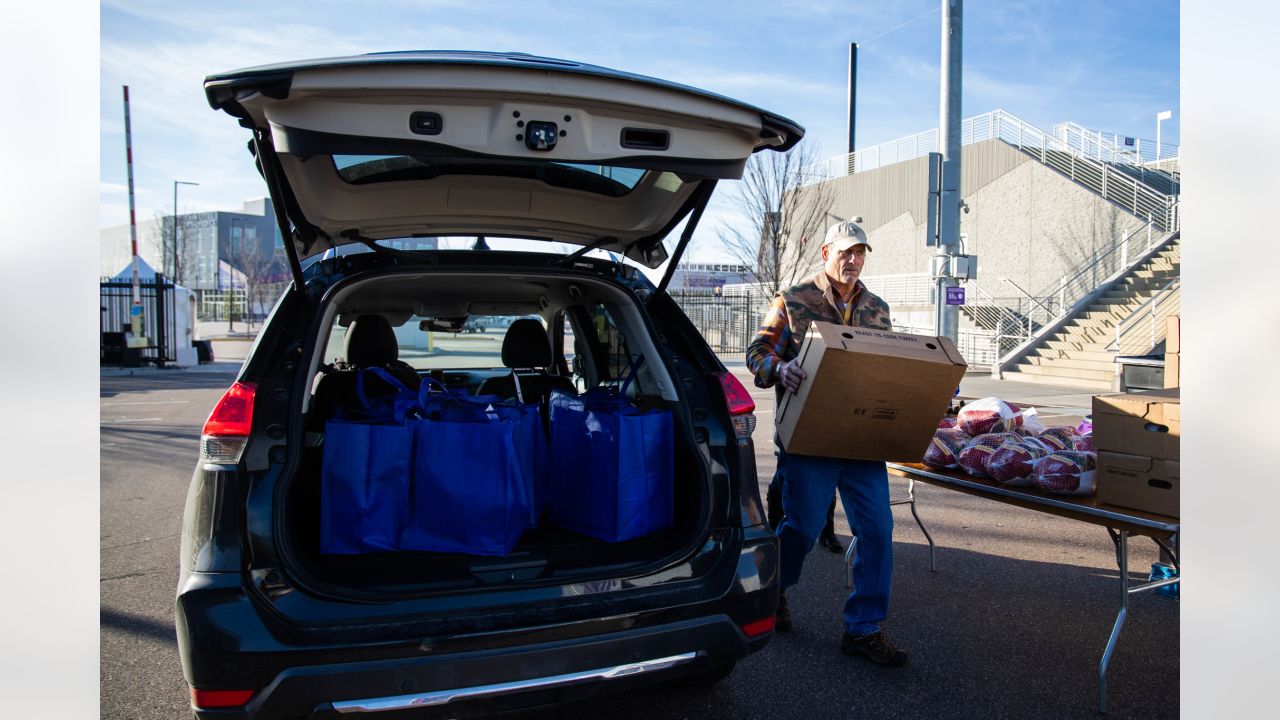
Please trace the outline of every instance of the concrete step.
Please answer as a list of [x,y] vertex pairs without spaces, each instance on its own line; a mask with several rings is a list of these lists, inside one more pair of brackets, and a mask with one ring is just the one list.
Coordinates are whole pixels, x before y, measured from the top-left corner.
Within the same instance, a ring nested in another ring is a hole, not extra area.
[[1028,358],[1039,357],[1050,359],[1061,359],[1086,360],[1110,364],[1114,364],[1115,353],[1103,351],[1075,350],[1068,350],[1043,347],[1037,347],[1028,354]]
[[1109,344],[1110,340],[1100,341],[1084,341],[1065,339],[1061,336],[1054,336],[1054,338],[1045,341],[1043,347],[1052,350],[1059,350],[1081,352],[1105,352],[1105,348]]
[[1082,320],[1088,320],[1101,321],[1104,325],[1108,323],[1113,325],[1119,323],[1125,316],[1112,310],[1103,308],[1097,310],[1087,309],[1079,314],[1077,319]]
[[1113,329],[1120,323],[1120,318],[1114,313],[1104,311],[1096,313],[1082,313],[1074,319],[1067,323],[1068,326],[1075,326],[1096,328],[1103,329]]
[[1076,319],[1067,322],[1059,332],[1063,339],[1068,339],[1078,342],[1107,342],[1116,335],[1114,328],[1099,326],[1081,325]]
[[1110,372],[1114,373],[1114,364],[1110,359],[1102,360],[1082,359],[1072,355],[1066,358],[1048,357],[1037,355],[1030,355],[1024,359],[1027,364],[1038,366],[1042,368],[1054,368]]
[[1047,366],[1019,363],[1015,367],[1019,372],[1055,378],[1084,380],[1101,383],[1111,383],[1114,378],[1114,368],[1109,368],[1105,370],[1094,370]]
[[1012,381],[1080,388],[1103,391],[1111,389],[1113,381],[1102,382],[1094,380],[1063,377],[1047,376],[1010,370],[1002,374],[1003,379]]

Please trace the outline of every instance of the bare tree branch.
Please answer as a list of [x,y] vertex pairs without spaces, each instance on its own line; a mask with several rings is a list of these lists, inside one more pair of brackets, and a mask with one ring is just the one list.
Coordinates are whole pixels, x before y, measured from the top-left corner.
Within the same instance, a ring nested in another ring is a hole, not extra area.
[[271,239],[254,236],[242,236],[238,242],[233,242],[229,250],[228,257],[229,264],[245,276],[246,320],[252,326],[255,307],[265,307],[268,295],[273,289],[279,291],[279,284],[270,281],[280,273],[283,262],[272,246]]
[[820,181],[821,177],[816,170],[817,152],[815,144],[802,142],[786,153],[761,151],[749,159],[742,179],[729,198],[743,218],[740,223],[719,228],[720,239],[731,255],[741,264],[750,268],[755,282],[771,293],[792,284],[809,271],[829,219],[828,214],[834,200],[834,183]]
[[161,267],[157,270],[175,284],[185,284],[191,269],[194,265],[198,244],[199,220],[195,214],[179,214],[176,225],[177,231],[175,238],[175,224],[173,215],[157,211],[154,215],[154,223],[149,234],[152,248],[161,258]]

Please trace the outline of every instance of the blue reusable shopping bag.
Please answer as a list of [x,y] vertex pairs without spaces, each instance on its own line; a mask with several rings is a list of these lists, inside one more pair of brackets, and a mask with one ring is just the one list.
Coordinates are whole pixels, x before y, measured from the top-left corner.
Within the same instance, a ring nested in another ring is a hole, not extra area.
[[420,392],[420,418],[413,421],[413,466],[411,476],[410,511],[401,539],[401,549],[497,556],[507,555],[531,523],[536,462],[528,425],[537,422],[536,407],[532,415],[522,406],[493,402],[491,398],[450,393],[434,381],[427,381]]
[[[359,371],[356,390],[363,407],[326,423],[321,473],[320,553],[355,554],[398,550],[408,506],[412,451],[413,429],[406,421],[407,398],[415,394],[388,373],[377,368]],[[362,386],[365,373],[374,373],[395,388],[395,394],[374,401],[366,397]]]
[[639,410],[628,401],[625,391],[634,376],[635,367],[620,392],[610,388],[596,388],[579,395],[554,390],[550,399],[551,425],[551,466],[549,476],[549,518],[552,523],[608,542],[619,542],[639,537],[670,527],[673,521],[674,448],[672,415],[668,409]]

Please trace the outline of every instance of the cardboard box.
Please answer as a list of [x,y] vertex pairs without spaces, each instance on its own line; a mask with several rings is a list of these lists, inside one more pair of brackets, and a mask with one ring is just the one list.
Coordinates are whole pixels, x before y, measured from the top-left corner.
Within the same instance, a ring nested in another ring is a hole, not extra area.
[[1101,451],[1097,453],[1098,470],[1096,495],[1098,502],[1176,518],[1179,517],[1180,474],[1178,461],[1151,458],[1128,454]]
[[1164,388],[1180,388],[1180,353],[1168,353],[1165,355],[1164,376]]
[[814,322],[797,357],[806,375],[797,394],[785,393],[774,417],[780,439],[787,453],[837,458],[913,462],[920,461],[968,366],[952,342],[944,337],[878,331],[823,322]]
[[1094,396],[1092,414],[1094,446],[1099,450],[1165,460],[1178,460],[1180,440],[1180,391],[1176,388]]
[[1181,352],[1180,339],[1180,316],[1176,315],[1166,317],[1166,333],[1165,350],[1166,354],[1175,354]]

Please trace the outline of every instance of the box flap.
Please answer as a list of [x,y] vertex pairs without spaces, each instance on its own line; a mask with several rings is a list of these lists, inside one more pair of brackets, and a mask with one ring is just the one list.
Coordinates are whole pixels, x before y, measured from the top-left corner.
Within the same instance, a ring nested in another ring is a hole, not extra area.
[[1159,390],[1141,391],[1108,395],[1099,395],[1094,397],[1093,410],[1095,414],[1115,414],[1141,418],[1160,424],[1166,424],[1170,421],[1176,422],[1180,421],[1180,388],[1167,388]]
[[819,321],[812,324],[811,329],[821,335],[823,341],[829,348],[901,358],[908,358],[954,365],[967,365],[951,341],[945,337],[919,335],[847,326]]

